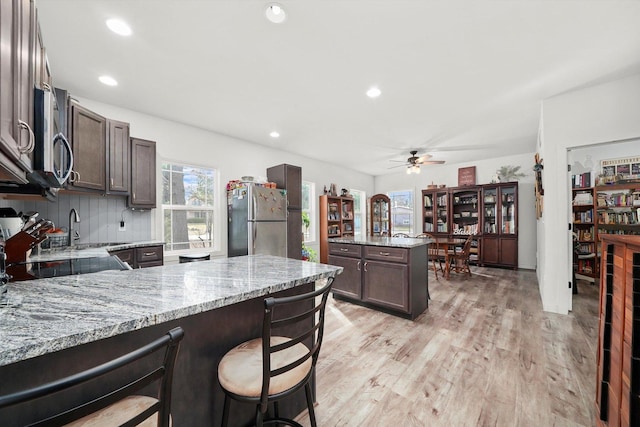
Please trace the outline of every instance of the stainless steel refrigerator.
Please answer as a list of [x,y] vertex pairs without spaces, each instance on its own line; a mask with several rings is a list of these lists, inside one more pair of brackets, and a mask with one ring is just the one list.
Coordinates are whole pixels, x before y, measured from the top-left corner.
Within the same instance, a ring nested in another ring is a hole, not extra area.
[[256,254],[264,254],[287,257],[287,199],[285,190],[268,188],[253,184],[249,184],[243,187],[232,189],[228,199],[228,257]]

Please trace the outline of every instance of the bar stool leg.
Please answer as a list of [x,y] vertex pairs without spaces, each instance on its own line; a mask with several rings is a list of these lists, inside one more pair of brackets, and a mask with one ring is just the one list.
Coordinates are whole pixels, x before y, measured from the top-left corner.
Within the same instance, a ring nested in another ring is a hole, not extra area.
[[305,390],[308,408],[310,422],[312,427],[317,427],[314,410],[311,390],[310,385],[308,382],[305,386]]
[[227,427],[228,425],[229,413],[230,405],[230,401],[229,397],[228,397],[225,392],[223,411],[222,425],[223,427]]

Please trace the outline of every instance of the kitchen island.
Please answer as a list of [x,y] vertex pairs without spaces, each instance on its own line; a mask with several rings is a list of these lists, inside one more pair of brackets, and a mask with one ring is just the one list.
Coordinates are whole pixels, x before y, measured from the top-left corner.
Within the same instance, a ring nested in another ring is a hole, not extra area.
[[339,238],[329,239],[329,264],[343,267],[344,271],[334,282],[332,290],[335,297],[400,316],[414,319],[428,307],[428,272],[427,246],[434,241],[424,238],[366,237],[356,238]]
[[[73,276],[9,283],[6,299],[0,304],[0,395],[69,374],[117,356],[160,336],[177,325],[186,330],[175,369],[172,413],[174,424],[187,426],[220,425],[223,395],[217,381],[217,364],[225,352],[241,342],[260,335],[262,320],[262,300],[265,295],[290,295],[313,290],[316,281],[339,274],[342,268],[270,256],[258,255],[124,271],[109,271]],[[18,407],[0,411],[2,426],[23,425],[34,411]],[[254,409],[232,404],[232,420],[251,418]],[[282,408],[293,416],[305,407],[304,392],[291,408]]]

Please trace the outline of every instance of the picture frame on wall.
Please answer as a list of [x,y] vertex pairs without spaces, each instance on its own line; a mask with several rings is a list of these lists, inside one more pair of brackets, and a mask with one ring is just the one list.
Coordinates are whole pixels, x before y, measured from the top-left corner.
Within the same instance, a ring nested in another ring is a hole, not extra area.
[[633,156],[624,158],[606,159],[601,161],[601,172],[603,176],[607,176],[609,177],[617,175],[627,176],[640,174],[640,156]]

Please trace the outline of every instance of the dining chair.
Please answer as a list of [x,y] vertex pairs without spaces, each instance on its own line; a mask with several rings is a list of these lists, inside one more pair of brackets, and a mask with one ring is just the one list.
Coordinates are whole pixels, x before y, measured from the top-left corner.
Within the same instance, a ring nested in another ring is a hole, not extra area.
[[[260,427],[266,424],[283,424],[302,427],[297,421],[279,416],[278,402],[304,387],[311,425],[316,427],[316,422],[310,383],[319,354],[323,337],[326,302],[334,279],[330,277],[324,286],[312,292],[286,297],[269,297],[264,300],[262,336],[240,344],[226,353],[218,365],[218,379],[225,394],[222,425],[227,426],[229,421],[230,399],[255,405],[255,426]],[[282,307],[288,310],[286,316],[276,314]],[[268,409],[273,402],[273,417],[269,417]]]
[[453,253],[449,255],[450,263],[450,270],[460,273],[467,273],[471,278],[471,273],[470,266],[469,262],[470,258],[471,247],[473,239],[473,235],[469,235],[461,248],[456,248]]
[[[431,239],[434,241],[428,245],[427,252],[428,257],[427,262],[431,261],[433,266],[433,270],[437,281],[438,279],[438,267],[443,272],[442,264],[441,261],[444,255],[444,253],[440,250],[438,246],[437,241],[434,236],[428,233],[421,233],[415,236],[417,238],[426,238]],[[436,261],[438,261],[438,265],[436,265]]]
[[[56,394],[56,402],[64,402],[65,392],[72,396],[80,395],[87,400],[75,406],[56,405],[55,413],[45,414],[29,426],[54,427],[62,426],[73,427],[88,426],[95,427],[120,426],[169,427],[171,423],[171,403],[173,372],[180,343],[184,336],[183,328],[178,327],[171,330],[163,336],[147,344],[121,356],[75,374],[27,389],[0,396],[0,409],[22,404],[36,406],[44,399]],[[98,396],[89,395],[83,387],[89,383],[95,384],[97,380],[106,384]],[[154,396],[136,394],[142,389],[154,385],[157,392]],[[164,349],[164,354],[159,362],[160,353]]]

